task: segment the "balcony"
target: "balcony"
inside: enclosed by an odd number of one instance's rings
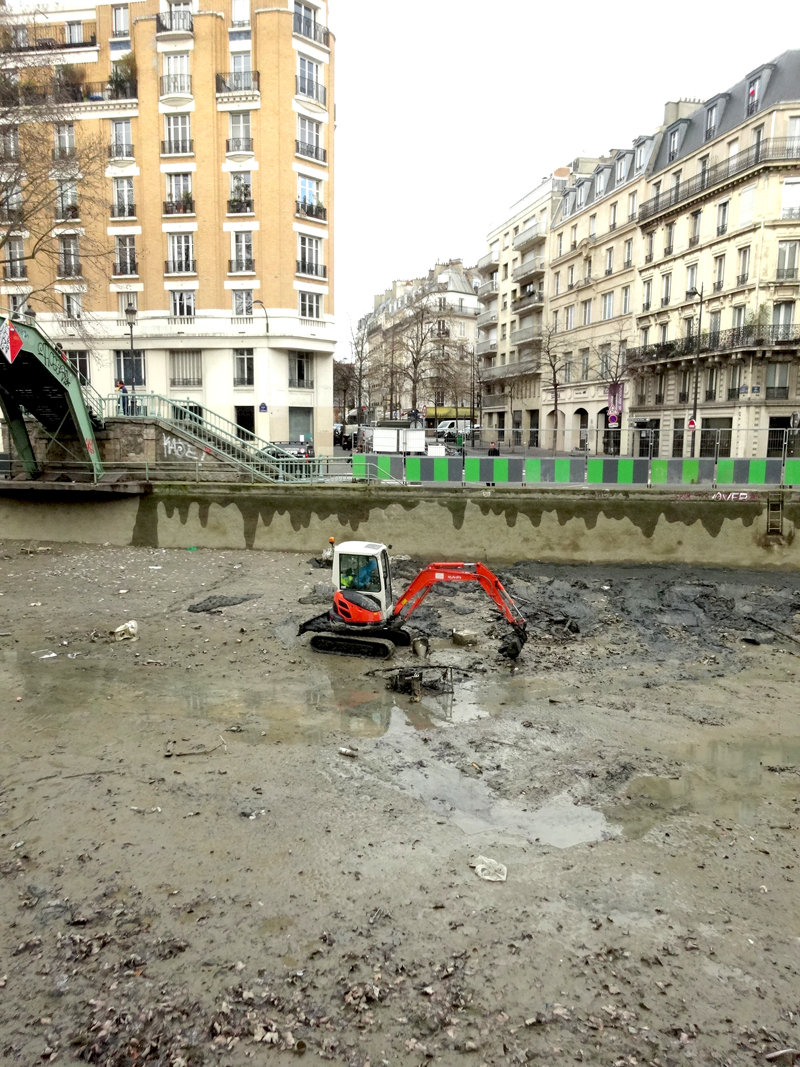
[[[293,32],[317,43],[325,47],[329,47],[329,32],[327,28],[320,25],[313,19],[302,16],[299,12],[294,12]]]
[[[532,259],[520,265],[514,269],[512,277],[515,282],[522,282],[526,279],[531,278],[538,274],[543,274],[545,270],[545,260],[541,258],[532,258]]]
[[[57,269],[57,277],[62,278],[78,278],[82,276],[82,272],[80,262],[76,259],[60,260]]]
[[[671,243],[664,245],[664,256],[668,256],[673,254],[674,249],[674,245]]]
[[[499,251],[491,251],[479,259],[476,265],[476,269],[484,273],[493,271],[498,269],[499,263]]]
[[[307,276],[325,278],[327,277],[327,266],[313,262],[298,260],[296,263],[296,273]]]
[[[4,203],[0,204],[0,221],[5,225],[13,227],[19,226],[24,221],[25,213],[22,207],[14,206]]]
[[[683,391],[678,393],[678,402],[682,404],[688,403],[689,399],[689,391]]]
[[[248,198],[241,198],[227,201],[227,214],[252,214],[254,211],[254,203],[252,199]]]
[[[327,209],[321,204],[314,204],[299,200],[296,203],[296,214],[306,217],[323,221],[327,219]]]
[[[717,397],[715,389],[706,389],[705,394],[705,402],[715,402]]]
[[[254,259],[242,256],[228,261],[228,273],[255,273],[255,268]]]
[[[138,275],[138,265],[135,259],[128,259],[115,262],[113,268],[112,272],[114,276],[134,276]]]
[[[696,247],[699,243],[700,239],[700,235],[694,235],[689,238],[689,247]]]
[[[652,252],[648,252],[645,256],[645,263],[650,263],[653,261],[654,257],[654,253]]]
[[[784,267],[782,268],[778,268],[776,274],[776,279],[779,281],[796,281],[798,277],[798,267]]]
[[[661,298],[661,307],[665,307],[669,305],[671,300],[671,295],[666,295]]]
[[[88,46],[96,47],[96,23],[92,21],[68,26],[56,24],[52,25],[5,25],[0,33],[0,52],[37,51],[51,51],[68,48],[84,48]]]
[[[167,274],[196,274],[196,261],[192,259],[184,258],[174,259],[165,261],[164,272]]]
[[[715,137],[717,128],[715,124],[706,128],[705,135],[705,141],[707,142]]]
[[[79,220],[80,216],[79,208],[77,204],[62,204],[57,207],[55,217],[55,222],[71,221],[75,221]]]
[[[479,300],[484,301],[496,296],[498,293],[498,282],[496,278],[486,282],[477,289],[477,296]]]
[[[311,99],[319,103],[322,107],[326,107],[327,100],[326,87],[320,83],[314,80],[301,75],[296,75],[296,95]]]
[[[645,406],[647,401],[646,393],[638,393],[637,396],[637,406]]]
[[[226,140],[226,154],[236,159],[242,159],[253,154],[253,139],[250,137],[233,137]]]
[[[531,247],[540,240],[544,240],[545,235],[540,233],[538,224],[529,227],[517,235],[513,241],[513,250],[523,252]]]
[[[194,155],[194,147],[192,139],[175,138],[166,140],[161,142],[161,156],[190,155]]]
[[[755,98],[754,99],[748,100],[746,112],[747,116],[749,117],[756,113],[760,107],[760,101]]]
[[[27,280],[27,265],[25,261],[11,260],[3,264],[3,278],[10,281]]]
[[[313,379],[292,377],[290,375],[288,382],[289,388],[296,389],[314,389],[314,383]]]
[[[789,394],[788,386],[767,386],[765,391],[767,400],[788,400]]]
[[[723,236],[727,231],[727,223],[722,223],[717,226],[716,231],[717,236]]]
[[[136,218],[136,208],[134,204],[112,203],[110,206],[110,217],[115,219],[122,218]]]
[[[738,386],[736,387],[729,387],[727,391],[727,401],[734,401],[738,399],[739,395],[739,390]]]
[[[800,219],[800,207],[786,207],[781,209],[781,219]]]
[[[623,269],[630,269],[632,266],[632,259],[629,258],[624,260],[623,265]]]
[[[655,394],[654,401],[656,406],[662,406],[664,403],[664,392],[660,392]]]
[[[510,339],[511,346],[519,346],[536,342],[541,341],[542,333],[540,326],[536,325],[522,328],[511,332]]]
[[[234,376],[233,385],[235,388],[250,387],[254,387],[254,377],[252,372],[244,376]],[[248,323],[252,321],[252,319],[248,319]]]
[[[667,191],[654,197],[642,204],[638,214],[640,222],[666,212],[710,188],[720,185],[754,167],[774,162],[800,159],[800,138],[771,138],[733,155],[692,178],[682,181]]]
[[[713,293],[721,292],[724,286],[724,280],[715,280],[713,283]]]
[[[226,73],[217,73],[216,78],[216,94],[221,94],[241,92],[259,91],[259,71],[235,71]]]
[[[112,142],[109,146],[108,155],[110,160],[132,160],[134,157],[134,147],[131,143],[125,142]]]
[[[476,323],[479,328],[494,326],[498,320],[498,313],[496,309],[495,310],[487,311],[481,314],[477,318]]]
[[[607,277],[613,274],[613,267],[609,267],[605,269],[605,276]]]
[[[749,274],[750,273],[746,272],[737,276],[737,286],[742,286],[746,284],[749,278]]]
[[[612,232],[616,230],[617,226],[617,225],[616,221],[614,221],[609,223],[609,231],[607,232]]]
[[[191,12],[184,10],[165,11],[156,15],[156,34],[170,34],[174,36],[185,36],[193,34],[193,17]]]
[[[184,197],[176,201],[170,200],[162,202],[162,215],[191,214],[195,214],[195,201],[190,197]]]
[[[506,410],[507,404],[509,397],[503,393],[498,394],[486,394],[481,396],[480,401],[481,411],[487,411]]]
[[[512,310],[515,312],[521,312],[529,308],[542,305],[544,301],[544,292],[536,291],[522,295],[512,302]]]
[[[192,75],[181,73],[179,74],[169,74],[161,76],[160,81],[160,96],[162,99],[179,97],[184,98],[192,97]]]
[[[177,377],[169,379],[170,388],[202,388],[202,378],[198,377],[192,378],[182,378]]]
[[[642,313],[645,313],[650,311],[651,307],[651,302],[647,301],[643,303],[642,308]]]
[[[296,154],[322,162],[327,162],[327,153],[325,149],[296,139]]]
[[[497,339],[487,340],[478,342],[475,351],[478,356],[483,355],[492,354],[497,351]]]
[[[52,151],[52,157],[54,162],[73,161],[76,157],[76,149],[75,145],[56,145]]]

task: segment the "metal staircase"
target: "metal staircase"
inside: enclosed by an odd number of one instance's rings
[[[295,456],[206,408],[152,393],[116,394],[103,398],[92,389],[93,397],[85,392],[87,407],[101,422],[109,418],[152,419],[178,432],[259,481],[274,482],[306,481],[319,476],[319,461]]]

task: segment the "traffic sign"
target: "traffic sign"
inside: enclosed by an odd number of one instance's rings
[[[695,418],[689,418],[687,423],[687,427],[690,432],[695,432],[697,424]]]
[[[617,426],[618,422],[618,415],[614,413],[609,413],[607,417],[607,425],[611,427]]]
[[[22,347],[22,341],[18,333],[10,323],[7,318],[0,326],[0,350],[9,363],[12,365]]]

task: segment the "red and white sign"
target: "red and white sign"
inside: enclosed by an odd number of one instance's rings
[[[697,424],[695,418],[689,418],[687,423],[687,427],[690,432],[695,432]]]
[[[19,335],[7,318],[0,326],[0,351],[9,363],[12,364],[21,350],[23,343]]]
[[[609,412],[607,419],[607,425],[610,427],[616,427],[618,424],[618,415],[613,412]]]

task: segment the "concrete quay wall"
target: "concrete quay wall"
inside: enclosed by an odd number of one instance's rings
[[[472,559],[507,563],[522,559],[562,562],[681,562],[711,565],[800,569],[800,546],[794,536],[800,521],[800,493],[783,492],[783,536],[767,535],[767,492],[572,490],[433,488],[358,485],[286,487],[156,485],[147,494],[122,498],[57,489],[26,493],[4,491],[0,482],[0,538],[178,548],[243,548],[319,553],[330,537],[391,542],[395,552],[425,559]]]

